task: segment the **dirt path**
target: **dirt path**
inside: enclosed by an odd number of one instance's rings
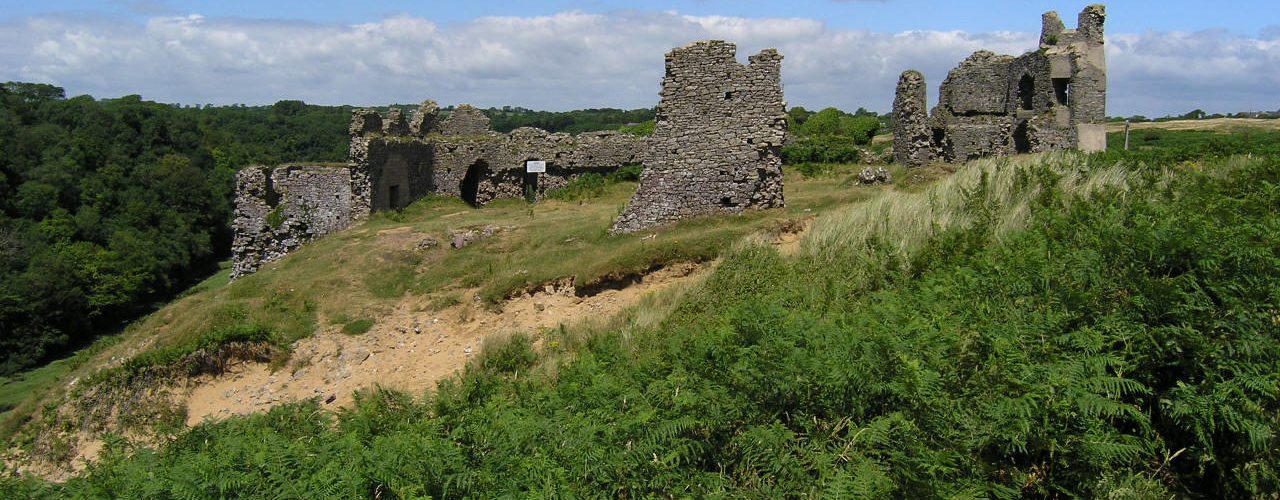
[[[239,363],[221,375],[194,379],[186,405],[188,426],[202,421],[264,411],[276,405],[317,397],[333,408],[351,405],[354,390],[378,385],[418,395],[434,387],[436,382],[453,374],[479,353],[485,336],[517,332],[535,333],[541,329],[569,325],[585,318],[607,318],[638,302],[643,296],[696,276],[703,270],[696,264],[678,264],[664,267],[623,288],[603,290],[591,296],[577,297],[571,287],[553,287],[512,299],[502,305],[501,312],[492,312],[471,304],[456,305],[436,313],[414,312],[425,310],[428,298],[413,296],[402,301],[390,315],[380,318],[371,330],[361,335],[342,334],[338,325],[325,326],[312,337],[296,342],[289,365],[273,373],[265,363]]]

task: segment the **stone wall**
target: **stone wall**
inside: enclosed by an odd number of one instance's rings
[[[736,46],[723,41],[700,41],[671,51],[666,57],[666,74],[663,80],[650,155],[641,176],[639,188],[611,228],[611,233],[626,233],[702,214],[739,212],[748,208],[784,207],[780,149],[785,137],[786,117],[780,78],[781,55],[771,48],[749,58],[749,64],[743,65],[736,61]]]
[[[443,120],[438,120],[438,107],[434,101],[424,101],[408,119],[396,108],[383,115],[370,110],[355,110],[352,116],[348,162],[346,166],[287,165],[274,168],[254,167],[240,171],[237,181],[233,279],[256,271],[263,263],[276,260],[307,241],[344,228],[374,211],[399,209],[429,194],[452,195],[479,207],[497,198],[542,197],[547,190],[561,187],[580,174],[611,172],[622,166],[643,163],[649,148],[647,139],[617,132],[595,132],[573,135],[523,127],[505,135],[490,130],[488,119],[476,108],[463,104]],[[525,161],[546,161],[546,173],[526,173]]]
[[[367,191],[353,189],[352,170],[339,166],[287,165],[274,168],[252,167],[238,171],[234,226],[232,279],[254,272],[264,263],[278,259],[307,241],[350,226],[362,211],[355,207],[368,205]]]
[[[613,132],[596,132],[573,135],[523,127],[505,135],[491,131],[488,118],[475,107],[460,105],[441,121],[435,101],[424,101],[410,117],[393,108],[385,116],[370,110],[354,110],[350,127],[350,145],[347,166],[290,166],[245,169],[237,177],[237,187],[233,278],[249,274],[312,239],[346,227],[377,210],[399,209],[429,194],[452,195],[479,207],[497,198],[539,197],[585,173],[607,173],[625,165],[644,165],[639,188],[610,231],[616,233],[629,232],[701,214],[738,212],[748,208],[783,207],[780,147],[785,139],[786,119],[780,77],[781,56],[771,48],[749,58],[747,66],[736,62],[734,45],[721,41],[702,41],[669,52],[654,135],[648,138]],[[526,173],[526,161],[545,161],[546,173]]]
[[[466,104],[463,104],[454,109],[440,124],[439,131],[442,135],[450,136],[461,135],[480,135],[492,133],[489,118],[478,109]]]
[[[1103,32],[1105,7],[1091,4],[1080,14],[1078,30],[1067,30],[1055,12],[1049,12],[1043,15],[1039,50],[1015,57],[983,51],[976,52],[951,71],[940,87],[939,100],[928,119],[927,133],[919,129],[924,82],[917,71],[903,72],[895,99],[895,159],[912,167],[936,159],[952,162],[961,162],[980,157],[1073,148],[1088,151],[1105,150],[1105,108],[1106,74]]]
[[[352,138],[352,169],[369,173],[373,210],[399,209],[428,194],[452,195],[479,207],[497,198],[542,197],[547,190],[563,186],[574,177],[586,173],[608,173],[624,165],[641,164],[648,150],[647,140],[641,137],[609,131],[578,134],[552,133],[540,129],[525,127],[504,135],[488,129],[488,118],[469,116],[480,111],[464,104],[439,124],[443,130],[420,128],[418,134],[390,135],[383,133],[364,133]],[[546,161],[546,173],[527,173],[525,165],[530,160]]]

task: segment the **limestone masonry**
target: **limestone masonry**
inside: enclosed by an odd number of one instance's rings
[[[352,115],[348,163],[344,166],[298,165],[247,168],[237,175],[232,278],[254,273],[262,264],[280,258],[306,241],[347,227],[374,211],[399,209],[429,194],[452,195],[478,207],[496,198],[536,198],[586,172],[607,173],[625,165],[644,164],[639,189],[609,231],[622,234],[695,215],[784,206],[780,150],[786,132],[786,118],[780,80],[780,55],[771,48],[758,53],[744,66],[735,60],[735,45],[721,41],[706,41],[675,49],[666,55],[666,70],[653,137],[645,138],[614,132],[595,132],[572,135],[522,127],[504,135],[491,130],[489,120],[481,111],[464,103],[442,120],[436,102],[424,101],[410,118],[394,107],[384,116],[372,110],[355,110]],[[545,173],[526,172],[528,161],[545,161]]]
[[[1090,5],[1079,14],[1077,30],[1067,29],[1054,11],[1043,14],[1039,50],[1015,57],[983,51],[976,52],[951,71],[940,87],[938,103],[929,115],[925,115],[926,99],[925,81],[919,71],[904,71],[899,81],[893,108],[895,117],[894,150],[896,162],[910,166],[921,165],[935,160],[961,162],[979,157],[1075,148],[1088,152],[1106,149],[1105,123],[1106,70],[1103,29],[1106,9],[1101,5]]]
[[[233,278],[255,272],[262,264],[280,258],[304,242],[344,228],[378,210],[400,209],[428,194],[453,195],[479,207],[496,198],[540,197],[549,189],[560,187],[576,176],[587,172],[608,173],[624,165],[641,164],[649,147],[645,138],[614,132],[597,132],[572,135],[522,127],[504,135],[490,130],[489,119],[476,108],[463,104],[441,121],[436,102],[426,100],[408,120],[394,107],[384,116],[370,110],[355,110],[351,123],[349,157],[345,166],[289,165],[272,168],[252,167],[238,173],[233,246]],[[526,173],[526,160],[544,160],[546,173]]]
[[[785,136],[787,124],[780,78],[781,55],[771,48],[750,57],[746,66],[737,62],[735,45],[722,41],[700,41],[671,51],[666,57],[666,74],[663,81],[650,153],[641,176],[638,190],[610,229],[611,233],[626,233],[702,214],[739,212],[747,208],[784,207],[780,149]]]

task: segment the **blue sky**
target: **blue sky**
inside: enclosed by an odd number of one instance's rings
[[[544,16],[566,11],[605,13],[633,10],[673,10],[684,14],[701,16],[714,15],[754,18],[793,17],[819,19],[836,28],[894,31],[919,30],[1018,31],[1027,29],[1026,19],[1033,19],[1046,10],[1075,13],[1087,3],[1079,2],[888,0],[804,0],[790,1],[722,0],[650,1],[587,0],[515,1],[475,0],[460,2],[385,0],[339,1],[297,0],[237,0],[215,1],[175,0],[7,0],[1,19],[53,13],[107,14],[140,20],[150,16],[198,13],[210,17],[241,17],[255,19],[300,20],[322,23],[357,24],[403,14],[427,18],[442,24],[464,21],[484,16]],[[1255,0],[1220,2],[1171,0],[1108,2],[1109,28],[1120,32],[1161,31],[1193,31],[1218,28],[1253,36],[1266,28],[1280,25],[1280,11],[1274,1]]]
[[[783,77],[788,103],[814,108],[830,106],[888,111],[898,73],[910,67],[925,72],[932,98],[945,73],[972,51],[984,48],[1014,55],[1034,48],[1042,11],[1057,10],[1070,28],[1084,2],[869,0],[775,2],[704,0],[631,2],[588,0],[560,0],[540,2],[328,1],[54,0],[0,0],[0,80],[45,81],[66,87],[69,93],[108,97],[138,93],[149,99],[187,104],[270,103],[283,98],[326,104],[412,103],[430,97],[444,104],[515,105],[541,109],[650,106],[655,104],[665,51],[703,37],[738,42],[740,58],[766,47],[776,47],[784,54]],[[1107,4],[1108,63],[1110,71],[1109,115],[1160,115],[1200,108],[1213,112],[1280,109],[1280,14],[1273,2],[1127,1]]]

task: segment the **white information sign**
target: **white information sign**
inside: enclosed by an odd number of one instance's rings
[[[546,162],[539,160],[530,160],[526,162],[526,173],[546,173]]]

